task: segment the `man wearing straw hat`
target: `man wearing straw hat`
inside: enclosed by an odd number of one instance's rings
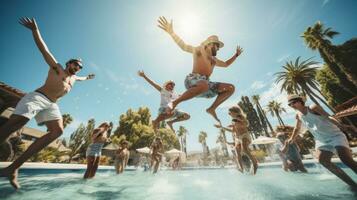
[[[158,26],[169,34],[181,49],[193,55],[193,71],[185,78],[185,86],[187,90],[178,98],[172,102],[171,110],[174,110],[177,105],[183,101],[196,97],[200,97],[211,98],[217,96],[216,100],[213,103],[206,111],[216,119],[220,123],[215,111],[217,107],[230,97],[234,92],[235,88],[232,84],[216,82],[211,82],[209,78],[213,72],[214,66],[227,67],[233,63],[242,52],[242,48],[238,46],[234,55],[226,61],[223,61],[216,58],[217,51],[225,45],[220,41],[216,35],[209,36],[206,40],[196,47],[186,44],[174,33],[172,21],[169,23],[165,17],[160,17],[158,21],[159,25]]]

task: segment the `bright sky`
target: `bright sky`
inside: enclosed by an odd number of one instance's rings
[[[162,0],[148,1],[140,0],[116,1],[112,0],[98,1],[93,0],[31,1],[10,0],[3,1],[0,10],[0,22],[2,26],[0,34],[0,80],[27,93],[42,85],[46,77],[48,68],[41,56],[32,38],[31,32],[17,23],[19,16],[35,17],[40,28],[43,38],[58,61],[64,64],[70,57],[82,57],[85,67],[79,75],[97,74],[95,80],[84,82],[78,82],[70,93],[59,102],[62,113],[69,113],[76,119],[65,131],[64,136],[68,137],[79,124],[93,117],[98,121],[112,121],[117,125],[119,116],[129,108],[136,109],[141,106],[148,106],[156,118],[160,100],[159,93],[136,75],[137,70],[142,69],[154,80],[161,84],[170,79],[176,82],[176,91],[180,93],[184,91],[184,78],[192,70],[192,59],[191,55],[181,51],[169,36],[156,26],[158,16],[165,16],[169,19],[173,19],[174,29],[187,44],[198,45],[211,34],[217,34],[226,45],[218,53],[218,58],[225,60],[235,53],[235,47],[239,45],[244,48],[243,54],[228,68],[216,68],[211,80],[232,83],[236,86],[236,93],[218,109],[217,113],[226,126],[230,121],[227,115],[227,108],[237,102],[242,95],[260,94],[263,107],[271,100],[285,101],[285,94],[280,94],[280,89],[274,82],[273,74],[280,70],[285,61],[301,56],[305,59],[315,56],[314,60],[321,61],[319,55],[306,47],[300,36],[307,27],[320,20],[326,25],[341,33],[332,43],[339,44],[357,35],[356,18],[357,2],[350,0],[339,1],[335,0],[276,0],[272,1],[260,0],[223,0],[219,1],[207,0]],[[199,131],[203,130],[208,133],[208,145],[214,148],[218,132],[213,126],[214,120],[204,112],[214,100],[200,98],[182,103],[179,108],[191,113],[191,120],[180,124],[189,129],[188,142],[188,151],[201,150],[201,146],[198,142]],[[286,122],[293,124],[292,110],[283,115]],[[30,126],[37,127],[32,119]],[[270,117],[271,121],[276,124],[276,120]]]

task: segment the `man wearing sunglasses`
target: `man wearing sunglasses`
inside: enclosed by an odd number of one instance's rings
[[[212,98],[217,96],[216,100],[213,103],[206,111],[216,120],[220,122],[216,114],[216,108],[226,100],[233,94],[235,89],[234,85],[228,83],[212,82],[209,78],[213,72],[214,66],[227,67],[231,65],[242,52],[243,50],[238,46],[234,55],[226,61],[219,60],[216,56],[218,50],[225,45],[219,40],[217,36],[213,35],[209,37],[197,47],[185,44],[181,38],[174,33],[172,21],[169,23],[165,17],[160,17],[158,21],[159,25],[158,26],[170,35],[176,43],[182,50],[192,54],[193,56],[193,71],[185,78],[185,86],[187,91],[174,101],[172,103],[171,109],[174,110],[177,105],[183,101],[196,97]]]
[[[71,59],[66,63],[66,67],[64,68],[59,64],[49,50],[42,38],[38,27],[34,18],[21,18],[19,22],[21,24],[32,31],[34,40],[49,68],[47,78],[44,85],[34,91],[27,94],[19,101],[13,113],[8,121],[4,125],[0,127],[0,143],[6,141],[10,134],[23,127],[28,121],[34,117],[39,125],[46,125],[48,133],[35,141],[29,146],[27,150],[10,165],[6,168],[0,169],[0,176],[8,178],[12,186],[17,189],[21,186],[17,183],[17,171],[20,166],[33,155],[37,153],[60,136],[63,132],[63,127],[62,116],[56,102],[70,91],[76,81],[81,81],[94,78],[94,74],[89,75],[86,77],[80,77],[75,75],[82,69],[82,63],[80,59]]]
[[[340,129],[346,128],[320,107],[316,105],[310,106],[305,106],[305,98],[295,94],[288,96],[288,105],[297,111],[296,118],[297,122],[288,143],[292,144],[302,125],[304,125],[314,137],[315,141],[315,147],[317,151],[319,163],[346,183],[353,187],[357,187],[357,185],[343,170],[330,161],[335,152],[343,163],[357,174],[357,162],[354,161],[351,153],[347,138]]]

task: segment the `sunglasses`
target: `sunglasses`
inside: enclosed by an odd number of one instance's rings
[[[299,101],[292,101],[287,105],[291,106]]]
[[[81,64],[77,62],[73,62],[73,63],[75,66],[80,68],[81,70],[83,68]]]

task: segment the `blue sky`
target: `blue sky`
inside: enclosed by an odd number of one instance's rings
[[[276,0],[272,1],[262,0],[223,0],[219,1],[207,0],[171,0],[141,1],[137,0],[125,1],[104,0],[48,1],[34,0],[30,1],[2,0],[0,11],[0,22],[2,26],[0,34],[0,81],[27,92],[32,91],[43,84],[46,77],[48,68],[36,47],[30,31],[18,24],[18,18],[24,16],[35,17],[44,39],[51,51],[59,62],[64,63],[70,58],[79,56],[83,59],[85,67],[81,74],[96,73],[96,80],[76,83],[72,91],[59,102],[62,113],[69,113],[76,119],[65,131],[64,136],[68,137],[79,124],[93,117],[98,121],[112,121],[117,125],[119,116],[129,108],[137,108],[141,106],[148,106],[156,117],[160,98],[157,92],[136,75],[137,70],[142,69],[155,81],[162,83],[170,79],[175,80],[177,92],[184,92],[183,80],[192,69],[192,57],[179,49],[169,36],[156,26],[158,16],[164,16],[174,20],[174,29],[188,44],[197,45],[210,35],[217,34],[226,45],[218,53],[218,57],[224,60],[233,55],[237,44],[244,48],[243,54],[228,68],[216,68],[211,80],[231,83],[236,86],[236,93],[218,109],[217,113],[226,126],[230,121],[227,115],[227,108],[237,102],[242,95],[260,94],[263,107],[271,100],[285,101],[285,94],[281,94],[279,86],[274,83],[274,73],[280,70],[285,61],[301,56],[305,59],[314,56],[316,61],[321,61],[319,55],[306,47],[300,35],[309,26],[320,20],[326,25],[342,33],[333,40],[333,44],[339,44],[357,35],[356,18],[357,2],[350,0],[339,1],[335,0]],[[218,132],[212,125],[214,121],[204,111],[214,100],[200,98],[182,103],[179,108],[191,113],[191,120],[180,124],[189,129],[188,150],[200,150],[201,146],[198,142],[198,134],[202,129],[208,133],[208,145],[214,148]],[[292,111],[288,109],[288,113],[282,116],[288,123],[293,124]],[[32,120],[30,126],[37,127]],[[276,120],[270,117],[271,121],[276,124]]]

